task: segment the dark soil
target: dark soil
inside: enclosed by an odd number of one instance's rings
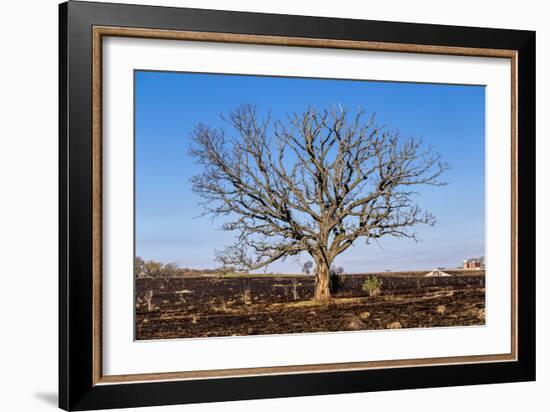
[[[451,277],[422,277],[415,273],[381,274],[375,275],[383,281],[380,296],[370,297],[360,288],[368,275],[342,275],[333,284],[333,301],[327,305],[318,304],[311,300],[314,287],[314,276],[253,276],[233,277],[205,276],[157,279],[147,278],[136,279],[136,336],[137,340],[225,336],[323,332],[336,331],[481,325],[485,324],[485,275],[483,271],[454,273]],[[148,291],[154,291],[149,311],[145,297]]]

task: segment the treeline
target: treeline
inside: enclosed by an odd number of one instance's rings
[[[139,278],[179,277],[194,275],[204,275],[221,273],[219,269],[203,269],[205,270],[181,267],[176,263],[169,263],[163,264],[163,263],[151,260],[146,261],[139,256],[135,258],[135,276]]]

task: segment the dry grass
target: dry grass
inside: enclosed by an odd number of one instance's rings
[[[174,292],[174,293],[179,295],[180,294],[191,294],[195,292],[185,289],[181,290],[179,290]]]
[[[445,305],[438,305],[436,309],[436,312],[439,314],[445,314],[446,310],[446,309]]]
[[[348,298],[334,298],[327,302],[323,302],[314,300],[303,300],[294,302],[280,303],[271,304],[270,307],[273,308],[279,308],[283,307],[288,308],[313,307],[331,305],[351,304],[364,303],[368,302],[368,299],[364,297],[350,297]]]

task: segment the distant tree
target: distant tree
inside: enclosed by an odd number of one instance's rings
[[[302,269],[303,273],[308,275],[310,274],[313,267],[313,262],[311,261],[306,261],[303,265]]]
[[[306,253],[314,259],[316,270],[315,300],[326,301],[330,299],[329,269],[337,256],[344,252],[362,238],[368,243],[384,236],[417,239],[413,227],[419,224],[435,224],[435,218],[431,213],[421,210],[413,199],[422,185],[441,186],[439,178],[449,166],[436,154],[416,139],[401,139],[398,134],[377,125],[373,116],[367,118],[362,110],[353,115],[339,105],[320,110],[310,107],[302,113],[289,116],[287,123],[260,117],[255,106],[245,105],[232,111],[226,120],[234,130],[227,134],[225,130],[199,124],[191,133],[193,143],[190,153],[204,169],[192,178],[193,190],[203,198],[202,205],[206,213],[227,218],[221,228],[238,233],[237,243],[217,253],[217,259],[224,265],[243,272],[258,269],[281,259]]]
[[[161,275],[162,269],[162,264],[158,262],[152,261],[147,261],[144,265],[144,270],[145,276],[150,277],[158,277]]]
[[[139,278],[144,276],[144,267],[145,263],[143,259],[140,257],[138,255],[135,259],[134,264],[134,273],[135,277]]]
[[[162,276],[165,277],[173,277],[177,276],[179,272],[179,268],[177,264],[178,263],[168,263],[163,266],[162,271]]]
[[[342,275],[344,272],[344,268],[340,266],[338,267],[333,265],[330,267],[329,274],[331,276],[335,276]]]

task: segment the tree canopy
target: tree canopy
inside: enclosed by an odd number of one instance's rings
[[[268,116],[262,116],[254,105],[243,105],[230,112],[226,119],[229,130],[198,124],[191,134],[193,142],[190,153],[202,167],[202,172],[192,178],[193,190],[201,196],[205,213],[224,217],[223,229],[237,233],[236,243],[217,253],[217,258],[222,264],[235,270],[248,271],[264,267],[278,260],[306,252],[315,260],[318,282],[316,296],[321,299],[329,298],[328,272],[335,258],[362,238],[368,243],[374,239],[389,236],[417,239],[414,227],[418,224],[435,224],[435,218],[429,211],[421,209],[415,202],[418,187],[424,185],[441,186],[440,177],[449,167],[437,153],[414,138],[402,139],[399,134],[377,124],[374,115],[369,116],[362,110],[353,113],[337,104],[321,110],[309,106],[303,113],[290,114],[286,120],[273,120]]]

